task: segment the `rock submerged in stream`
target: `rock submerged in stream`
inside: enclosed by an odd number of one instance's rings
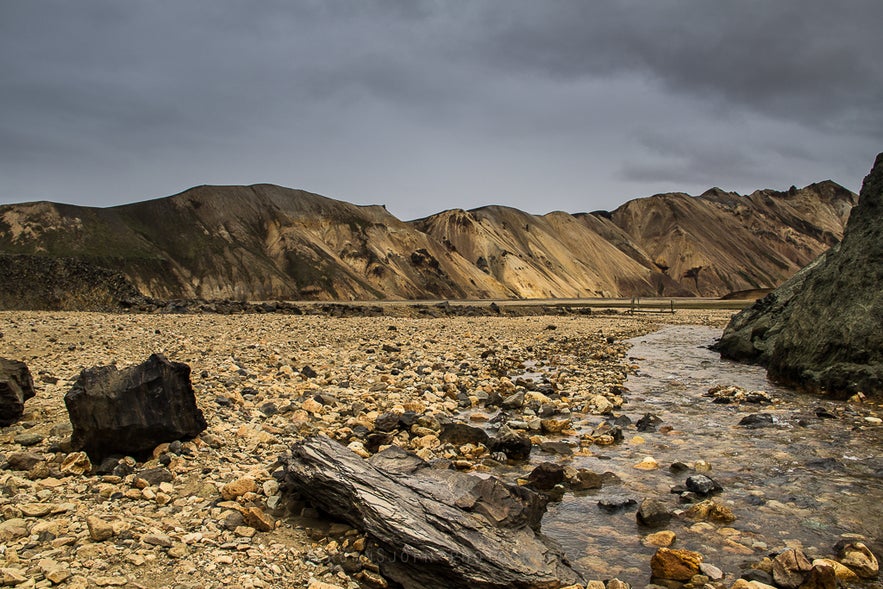
[[[64,398],[73,428],[70,445],[86,452],[96,464],[111,455],[138,455],[151,451],[160,443],[195,437],[207,427],[206,419],[196,405],[195,396],[190,380],[190,367],[184,363],[170,362],[163,355],[153,354],[143,364],[119,370],[114,366],[102,366],[84,370]]]
[[[385,577],[407,589],[483,588],[551,588],[581,582],[580,576],[570,567],[558,548],[536,531],[545,510],[545,498],[527,488],[505,484],[493,477],[484,479],[456,471],[434,469],[417,457],[393,446],[366,461],[330,438],[310,437],[292,447],[291,455],[284,460],[284,484],[330,515],[340,518],[366,533],[371,540],[370,553]]]

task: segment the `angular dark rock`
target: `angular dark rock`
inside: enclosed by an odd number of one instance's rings
[[[722,487],[712,479],[704,475],[694,475],[687,478],[685,484],[687,490],[700,495],[708,495],[722,491]]]
[[[581,582],[580,576],[569,566],[556,547],[535,532],[545,508],[542,496],[522,487],[505,484],[494,478],[483,479],[456,471],[432,469],[397,450],[382,458],[375,456],[371,462],[404,466],[392,471],[386,471],[359,457],[338,443],[323,437],[311,437],[295,445],[284,465],[284,487],[299,493],[321,509],[359,529],[368,536],[372,559],[379,564],[382,576],[406,589],[451,589],[479,587],[486,589],[553,587]]]
[[[391,412],[387,412],[379,415],[375,418],[374,426],[376,431],[381,432],[390,432],[396,429],[399,425],[400,418],[399,414]]]
[[[496,436],[490,440],[488,447],[492,453],[501,452],[505,454],[509,460],[526,460],[529,458],[533,445],[529,437],[528,437],[505,426],[501,428]]]
[[[542,491],[549,490],[565,481],[565,471],[562,465],[549,462],[544,462],[535,467],[532,472],[528,475],[528,485],[535,489]]]
[[[667,525],[673,516],[672,512],[668,505],[655,499],[647,498],[642,501],[636,514],[637,524],[649,527],[659,527]]]
[[[523,391],[519,391],[507,397],[501,402],[501,406],[505,409],[518,409],[522,407],[524,403],[525,395]]]
[[[775,557],[772,564],[773,568],[772,572],[774,581],[776,585],[785,589],[796,589],[801,586],[812,567],[811,563],[801,551],[797,549],[788,549]]]
[[[588,470],[580,468],[576,471],[576,476],[567,478],[567,483],[570,488],[575,491],[583,491],[602,488],[603,484],[603,480],[602,476]]]
[[[174,475],[167,468],[161,467],[154,468],[148,469],[141,471],[137,474],[138,478],[143,479],[153,486],[156,486],[163,482],[172,482],[174,479]]]
[[[846,397],[857,392],[873,395],[883,395],[883,288],[883,192],[883,154],[879,154],[870,173],[864,180],[857,207],[851,211],[842,242],[818,258],[771,293],[732,319],[716,347],[726,357],[766,365],[771,379],[811,391],[826,392],[836,397]]]
[[[28,367],[22,362],[10,359],[0,358],[0,426],[4,427],[10,425],[20,419],[23,413],[25,401],[35,396],[33,380]]]
[[[768,414],[751,414],[741,419],[738,425],[743,427],[752,428],[768,427],[774,425],[774,419],[772,415]]]
[[[208,426],[202,413],[196,406],[195,396],[190,380],[190,368],[186,364],[168,361],[164,356],[153,354],[143,364],[119,370],[114,366],[103,366],[84,370],[64,398],[73,428],[71,439],[72,446],[84,450],[97,463],[105,457],[113,454],[136,455],[147,453],[161,443],[195,437]]]
[[[647,413],[636,422],[636,427],[639,432],[654,432],[663,421],[663,420],[657,416],[650,413]]]
[[[39,463],[44,462],[44,459],[42,455],[32,452],[15,452],[7,455],[6,459],[11,470],[27,471],[30,470]]]
[[[482,444],[486,446],[490,441],[488,434],[480,428],[459,423],[448,423],[443,425],[438,437],[442,443],[450,443],[459,446],[469,443],[477,445]]]
[[[631,497],[617,496],[612,497],[608,497],[601,499],[597,502],[598,507],[607,512],[613,513],[637,505],[637,501]]]

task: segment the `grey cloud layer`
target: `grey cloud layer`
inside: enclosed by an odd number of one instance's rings
[[[278,182],[357,202],[383,202],[403,218],[448,208],[498,202],[538,212],[612,207],[630,197],[666,190],[698,191],[712,184],[743,191],[768,185],[779,187],[831,177],[855,188],[883,139],[883,38],[876,29],[883,20],[883,4],[877,0],[677,1],[401,1],[159,1],[144,3],[87,0],[76,2],[34,0],[0,3],[0,200],[7,202],[40,198],[106,204],[167,194],[197,183]]]

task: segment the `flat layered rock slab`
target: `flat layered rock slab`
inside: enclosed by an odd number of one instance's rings
[[[374,543],[374,560],[379,563],[384,576],[408,589],[494,588],[551,589],[581,582],[580,576],[568,564],[557,547],[534,530],[544,509],[544,503],[540,496],[526,489],[453,471],[437,470],[403,457],[400,469],[391,458],[380,460],[389,470],[376,467],[332,439],[316,436],[294,445],[285,466],[285,483],[329,514],[342,519],[366,533]]]

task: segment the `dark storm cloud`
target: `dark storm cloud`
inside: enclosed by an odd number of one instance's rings
[[[701,191],[712,184],[743,191],[766,186],[785,187],[831,177],[855,189],[883,140],[883,39],[877,30],[883,11],[879,0],[677,1],[477,0],[472,2],[351,0],[271,1],[215,0],[145,2],[32,0],[0,3],[0,198],[4,202],[44,198],[104,205],[168,194],[194,184],[269,182],[301,187],[354,202],[384,202],[400,217],[415,217],[450,207],[501,202],[536,212],[612,207],[631,197],[666,190]]]

